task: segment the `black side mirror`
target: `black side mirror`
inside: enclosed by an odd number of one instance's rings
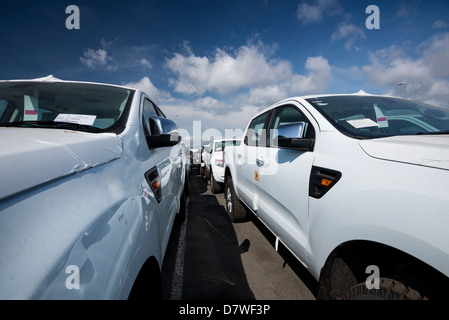
[[[165,118],[154,116],[149,117],[150,135],[146,137],[150,148],[156,148],[173,146],[181,142],[181,137],[177,131],[177,126],[175,122],[171,120]]]
[[[314,139],[307,139],[303,138],[306,126],[305,122],[297,122],[279,126],[275,131],[273,135],[273,146],[281,148],[293,149],[303,151],[313,151]]]

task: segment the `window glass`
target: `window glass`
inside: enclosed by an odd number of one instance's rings
[[[8,103],[6,100],[0,100],[0,118],[2,117]]]
[[[295,106],[289,105],[290,106],[285,106],[277,108],[274,112],[270,123],[268,135],[269,135],[269,139],[270,145],[273,145],[272,140],[274,131],[280,126],[298,122],[305,122],[306,125],[304,131],[304,137],[311,138],[313,128],[310,124],[308,119]]]
[[[166,118],[166,116],[158,106],[156,106],[158,113],[160,117]]]
[[[247,131],[247,133],[245,139],[245,144],[246,144],[250,146],[262,146],[266,145],[266,133],[264,129],[264,126],[267,119],[269,113],[267,112],[266,112],[253,120],[250,125]]]
[[[239,146],[240,144],[240,140],[226,140],[224,141],[220,141],[215,143],[215,151],[222,151],[228,146]]]
[[[361,139],[378,138],[400,135],[433,134],[445,134],[449,133],[449,110],[411,100],[397,98],[378,96],[331,96],[309,99],[306,100],[319,111],[339,130],[343,133],[355,138]]]
[[[149,118],[152,116],[158,116],[158,114],[156,110],[156,106],[149,100],[148,99],[144,99],[143,112],[144,121],[147,127],[149,133],[150,131],[151,133],[150,129]]]
[[[56,82],[13,81],[0,83],[0,101],[7,101],[0,104],[0,126],[27,126],[51,128],[65,128],[68,123],[78,125],[80,130],[121,132],[126,124],[130,105],[134,92],[124,88],[99,84]]]

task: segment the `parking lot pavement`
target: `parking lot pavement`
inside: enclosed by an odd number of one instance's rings
[[[177,223],[174,227],[163,266],[163,298],[167,300],[315,300],[316,282],[302,265],[280,244],[278,253],[274,249],[274,236],[255,218],[245,222],[232,224],[225,211],[223,193],[211,194],[209,184],[194,170],[190,178],[190,200],[188,216],[183,224]]]

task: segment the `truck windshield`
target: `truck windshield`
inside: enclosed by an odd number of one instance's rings
[[[331,96],[308,99],[306,100],[330,121],[338,130],[347,135],[361,139],[369,139],[400,135],[435,134],[449,134],[449,110],[411,100],[396,98],[376,96]]]
[[[98,84],[80,83],[58,82],[12,81],[0,82],[0,126],[15,127],[34,127],[71,129],[94,132],[120,132],[124,129],[129,111],[129,107],[134,91],[123,88]]]

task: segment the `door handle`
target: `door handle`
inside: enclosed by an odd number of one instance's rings
[[[256,162],[257,166],[261,167],[262,166],[264,165],[264,161],[260,159],[256,159]]]

